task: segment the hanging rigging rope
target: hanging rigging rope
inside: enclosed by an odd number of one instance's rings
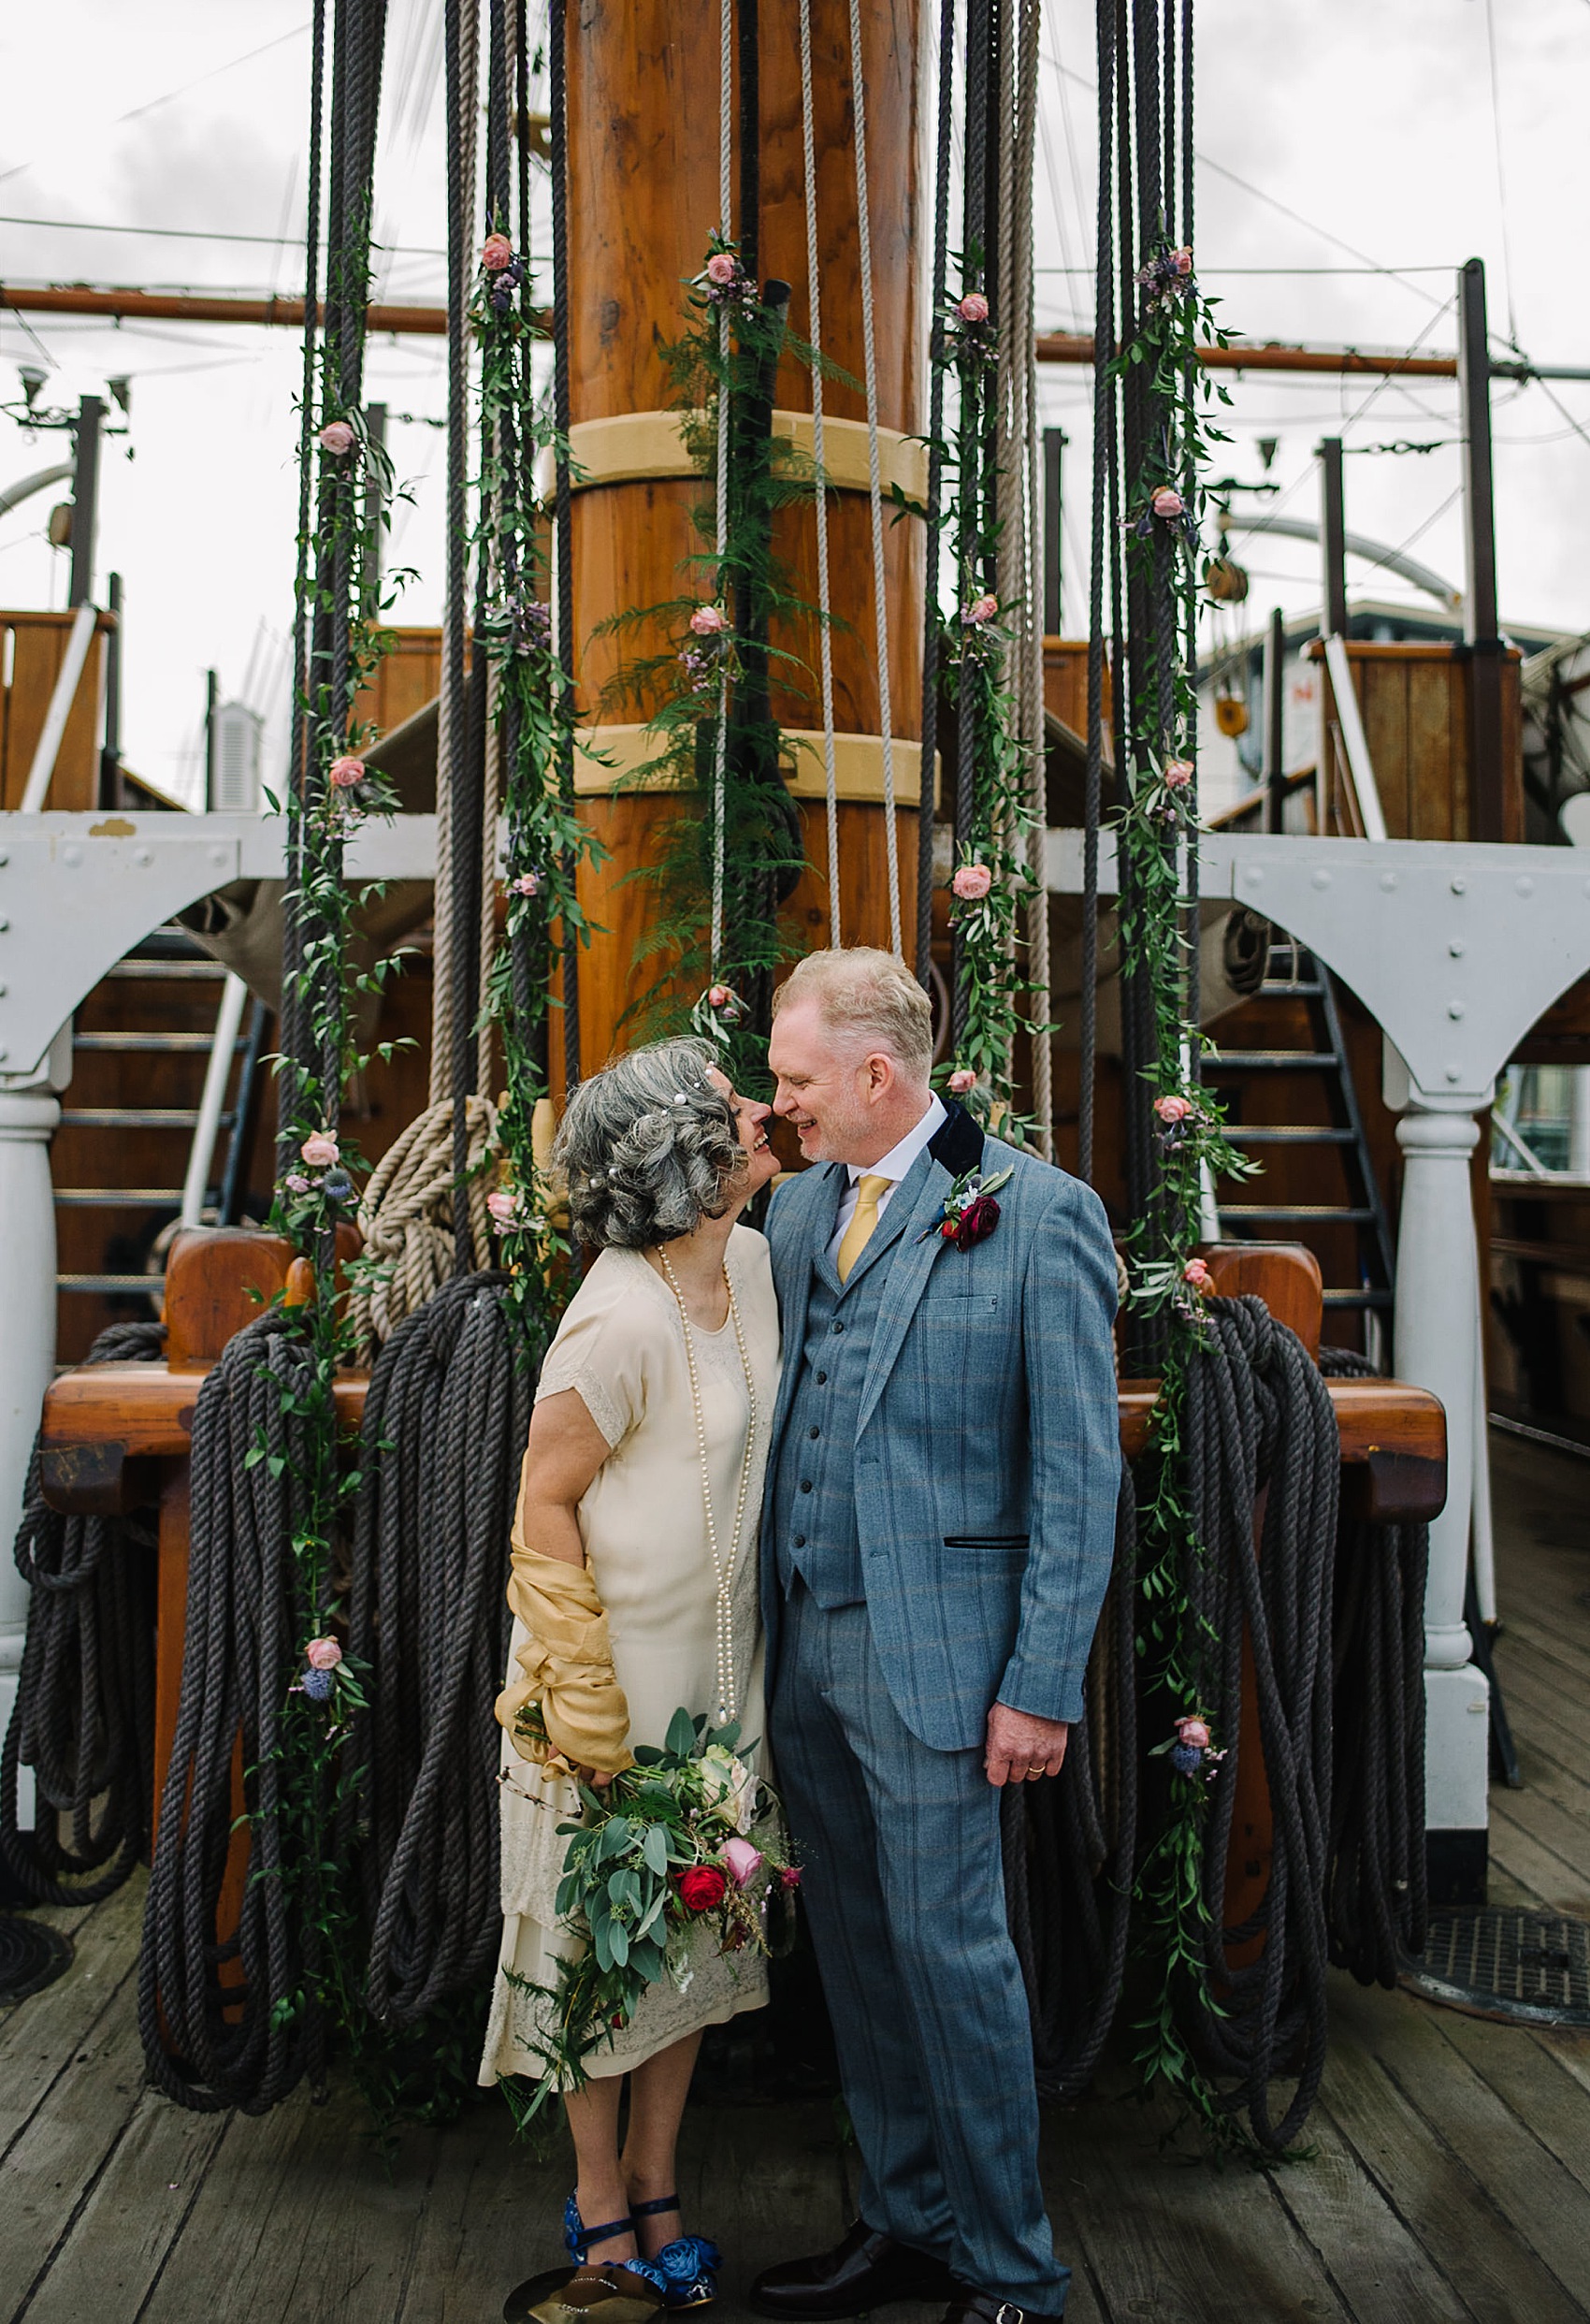
[[[834,725],[823,382],[811,29],[811,0],[800,0],[800,46],[802,86],[803,177],[810,340],[812,350],[814,502],[817,545],[819,664],[824,754],[828,879],[830,903],[829,944],[836,949],[843,944],[839,860],[839,829]],[[930,772],[924,772],[921,813],[931,825]]]
[[[921,777],[918,811],[917,976],[925,990],[932,990],[932,898],[938,716],[940,616],[938,602],[938,539],[942,509],[944,450],[945,333],[950,168],[953,137],[954,43],[955,0],[942,0],[937,44],[937,93],[932,297],[929,356],[930,377],[929,454],[924,531],[924,612],[922,662]]]
[[[724,937],[729,708],[729,664],[725,658],[719,679],[714,752],[712,894],[709,967],[715,980],[722,953]],[[717,318],[719,379],[716,415],[716,455],[715,553],[720,575],[729,539],[730,498],[730,451],[732,419],[728,377],[730,324],[727,304],[719,308]],[[731,202],[732,0],[720,0],[719,167],[719,236],[724,242],[731,241]]]
[[[0,1768],[0,1861],[35,1903],[87,1905],[113,1893],[147,1852],[152,1821],[151,1771],[153,1744],[154,1526],[149,1516],[66,1517],[50,1508],[43,1497],[39,1442],[36,1442],[29,1466],[15,1554],[18,1570],[29,1589],[26,1637]],[[115,1324],[96,1338],[85,1360],[89,1366],[152,1359],[162,1352],[166,1329],[156,1322]],[[23,1765],[32,1770],[35,1802],[32,1830],[21,1827],[19,1789]]]
[[[873,574],[891,952],[903,958],[895,795],[889,662],[889,632],[885,573],[883,516],[877,407],[877,387],[865,115],[865,74],[861,48],[860,0],[849,0],[849,33],[866,411]]]
[[[566,713],[559,722],[558,789],[566,809],[572,814],[574,803],[574,656],[571,541],[571,483],[568,440],[571,418],[569,318],[570,285],[567,213],[569,185],[565,10],[556,4],[549,10],[548,68],[553,273],[555,453],[554,558],[556,586],[555,630]],[[581,1079],[579,934],[571,918],[565,916],[562,943],[565,1103]],[[576,866],[571,854],[563,864],[566,883],[572,891]]]

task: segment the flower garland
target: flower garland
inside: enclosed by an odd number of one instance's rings
[[[1184,1485],[1188,1371],[1205,1339],[1205,1307],[1214,1278],[1195,1253],[1204,1187],[1211,1176],[1245,1176],[1255,1165],[1225,1138],[1221,1108],[1193,1076],[1201,1035],[1186,1013],[1188,938],[1183,930],[1183,856],[1195,846],[1195,678],[1178,651],[1198,597],[1198,478],[1211,443],[1223,440],[1199,406],[1229,398],[1196,363],[1199,340],[1227,343],[1197,285],[1188,247],[1151,251],[1135,278],[1143,296],[1135,329],[1114,363],[1118,378],[1146,366],[1147,448],[1123,516],[1128,574],[1145,604],[1172,617],[1145,623],[1142,689],[1129,714],[1131,783],[1114,816],[1121,870],[1120,952],[1147,985],[1153,1035],[1149,1064],[1158,1185],[1149,1216],[1135,1223],[1131,1241],[1133,1309],[1160,1322],[1165,1339],[1160,1387],[1140,1474],[1138,1509],[1138,1650],[1150,1697],[1169,1707],[1171,1734],[1150,1755],[1168,1760],[1163,1816],[1138,1867],[1136,1936],[1150,1991],[1135,2058],[1146,2084],[1163,2083],[1221,2143],[1242,2145],[1243,2135],[1192,2055],[1182,2028],[1195,2011],[1221,2012],[1208,1983],[1204,1856],[1211,1789],[1223,1761],[1204,1708],[1209,1636],[1190,1604],[1188,1568],[1204,1558]]]
[[[487,543],[493,588],[481,631],[496,678],[496,715],[503,771],[506,926],[487,983],[485,1009],[502,1042],[506,1084],[497,1124],[498,1183],[486,1198],[527,1354],[543,1349],[569,1294],[569,1244],[559,1223],[563,1213],[535,1141],[536,1105],[549,1094],[546,1053],[556,922],[588,943],[589,928],[575,893],[578,865],[600,859],[604,850],[561,793],[559,769],[574,724],[572,697],[564,680],[546,599],[548,516],[533,484],[536,456],[564,448],[533,392],[530,362],[541,333],[532,309],[529,268],[499,227],[484,241],[470,312],[480,354],[484,458],[481,533]]]
[[[778,912],[806,865],[802,830],[780,764],[788,748],[768,698],[771,668],[789,686],[805,677],[800,658],[769,641],[773,623],[821,617],[795,590],[770,544],[776,514],[809,499],[815,479],[810,462],[758,421],[771,409],[773,381],[781,354],[810,363],[824,359],[787,331],[783,307],[765,302],[733,243],[714,232],[701,270],[686,284],[689,319],[678,341],[662,349],[684,443],[703,479],[725,478],[724,507],[704,492],[693,515],[703,545],[686,563],[691,587],[669,602],[615,616],[603,629],[669,633],[666,646],[627,661],[607,695],[645,710],[653,753],[633,780],[706,795],[706,811],[678,814],[658,834],[656,860],[630,876],[654,886],[659,907],[637,951],[636,966],[658,965],[626,1013],[655,1035],[687,1021],[721,1043],[732,1079],[749,1089],[763,1078],[772,973],[794,950]],[[720,899],[723,941],[715,958],[711,930]],[[721,835],[712,806],[720,781],[724,806]],[[719,415],[727,415],[728,439],[720,460]]]
[[[997,546],[998,523],[988,456],[997,347],[988,298],[978,286],[980,253],[967,252],[961,295],[946,298],[933,359],[956,380],[959,393],[955,433],[936,446],[948,484],[940,525],[951,534],[956,572],[956,612],[941,631],[940,660],[947,693],[960,713],[961,749],[972,762],[971,824],[957,833],[957,864],[951,879],[955,975],[952,1059],[940,1075],[948,1092],[1005,1135],[1024,1140],[1036,1126],[1012,1111],[1015,1043],[1019,1034],[1046,1031],[1022,1012],[1023,916],[1039,885],[1031,865],[1028,838],[1035,824],[1006,671],[1012,621],[1024,617],[1020,606],[1003,606],[987,584]],[[894,487],[895,503],[925,517],[927,511]]]
[[[319,501],[311,536],[305,542],[296,617],[308,641],[305,692],[296,707],[303,751],[285,802],[297,960],[283,979],[283,1002],[308,1038],[279,1062],[285,1087],[283,1160],[268,1224],[296,1248],[283,1304],[296,1324],[304,1364],[282,1388],[283,1418],[294,1423],[295,1455],[275,1449],[263,1425],[244,1461],[278,1475],[291,1464],[296,1493],[293,1598],[304,1631],[300,1663],[279,1724],[281,1854],[289,1909],[304,1930],[304,1987],[276,2000],[278,2022],[317,2018],[349,2035],[357,2066],[367,2052],[359,1936],[348,1852],[354,1819],[348,1812],[357,1775],[345,1748],[353,1715],[367,1707],[363,1668],[346,1655],[335,1631],[341,1619],[337,1551],[346,1505],[360,1481],[345,1460],[333,1396],[337,1373],[355,1356],[347,1302],[335,1289],[338,1227],[354,1216],[358,1153],[340,1133],[340,1102],[348,1075],[369,1062],[354,1049],[349,1009],[349,944],[355,916],[379,890],[344,879],[345,845],[368,818],[393,812],[397,794],[361,754],[374,731],[356,718],[356,704],[394,640],[379,622],[406,576],[398,573],[376,584],[378,529],[387,525],[393,478],[384,449],[369,435],[355,381],[343,380],[341,346],[322,341],[302,457],[313,465]],[[333,259],[330,297],[363,312],[369,284],[368,202]],[[392,964],[383,960],[351,979],[354,988],[378,993]]]

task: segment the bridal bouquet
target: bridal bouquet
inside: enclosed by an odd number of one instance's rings
[[[663,1748],[638,1746],[634,1766],[614,1776],[602,1794],[582,1783],[583,1818],[556,1827],[569,1840],[556,1902],[560,1925],[583,1942],[559,1960],[556,1988],[513,1980],[542,2001],[536,2046],[545,2064],[530,2113],[552,2093],[584,2084],[584,2057],[627,2025],[645,1989],[669,1976],[683,1992],[691,1980],[690,1953],[705,1938],[716,1938],[719,1952],[781,1950],[792,1929],[792,1901],[801,1875],[790,1855],[778,1796],[737,1754],[738,1723],[714,1729],[681,1708],[672,1716]]]

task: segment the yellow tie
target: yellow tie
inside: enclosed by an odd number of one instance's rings
[[[846,1280],[877,1226],[879,1199],[895,1183],[886,1175],[863,1175],[859,1182],[857,1207],[842,1239],[837,1257],[837,1271],[843,1285]]]

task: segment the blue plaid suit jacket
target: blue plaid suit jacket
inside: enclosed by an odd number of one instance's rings
[[[1120,1460],[1111,1328],[1116,1305],[1116,1261],[1103,1204],[1081,1181],[982,1134],[958,1107],[892,1196],[881,1233],[906,1215],[891,1254],[855,1429],[854,1489],[866,1601],[877,1655],[901,1719],[929,1747],[947,1750],[980,1746],[990,1703],[1068,1721],[1080,1716],[1088,1653],[1111,1567]],[[779,1448],[799,1375],[814,1256],[830,1242],[846,1175],[843,1165],[811,1167],[777,1190],[766,1223],[787,1351],[767,1474],[776,1481]],[[1009,1168],[994,1232],[962,1253],[933,1230],[956,1176],[976,1161],[980,1142],[985,1177]],[[770,1673],[775,1673],[780,1596],[773,1550],[779,1512],[769,1502],[763,1523],[763,1592]]]

